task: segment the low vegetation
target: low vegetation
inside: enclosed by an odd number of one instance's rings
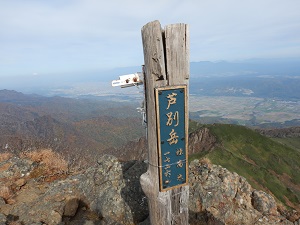
[[[55,174],[62,174],[67,173],[69,168],[67,162],[61,155],[56,152],[54,152],[50,149],[40,149],[42,150],[27,152],[23,152],[20,154],[21,158],[27,158],[32,161],[40,164],[45,170],[46,174],[52,175]]]
[[[0,153],[0,162],[4,161],[12,157],[13,155],[13,154],[5,152],[6,153]]]
[[[288,137],[286,138],[271,138],[275,141],[287,146],[296,150],[300,152],[300,137]]]
[[[15,193],[18,189],[18,186],[22,186],[26,183],[28,179],[36,178],[40,180],[45,182],[52,181],[58,179],[65,178],[69,171],[69,163],[59,154],[55,152],[50,149],[41,149],[36,151],[26,152],[21,152],[17,157],[30,161],[32,166],[34,167],[29,174],[21,174],[17,173],[7,179],[3,177],[0,189],[0,195],[6,202],[10,202]],[[12,158],[17,156],[9,152],[0,153],[0,171],[4,171],[8,169],[14,165]]]
[[[221,124],[215,124],[213,125],[206,125],[217,139],[219,144],[213,149],[215,150],[206,153],[205,156],[215,164],[218,164],[245,177],[253,187],[271,192],[277,199],[284,204],[293,208],[299,208],[300,204],[300,152],[285,145],[283,145],[269,138],[265,137],[250,129],[242,126]]]

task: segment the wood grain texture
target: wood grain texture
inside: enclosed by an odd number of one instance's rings
[[[145,94],[147,115],[147,136],[148,158],[149,164],[147,172],[140,177],[140,181],[144,192],[148,198],[148,202],[151,224],[159,224],[159,221],[166,220],[166,218],[162,218],[162,215],[169,214],[166,211],[167,206],[166,199],[159,191],[158,162],[157,135],[155,100],[155,96],[154,91],[155,87],[166,86],[165,60],[164,56],[163,39],[161,26],[158,21],[154,21],[145,25],[142,29],[142,37],[144,53],[145,75],[144,82],[146,86]]]
[[[188,26],[184,24],[167,25],[164,32],[162,29],[159,21],[154,21],[145,25],[142,29],[142,35],[144,55],[145,71],[144,83],[145,87],[145,95],[147,115],[147,129],[148,151],[148,158],[149,164],[147,172],[140,177],[140,182],[143,190],[148,198],[148,202],[150,214],[150,221],[152,225],[160,225],[188,224],[188,209],[189,187],[185,186],[163,192],[159,192],[159,176],[158,157],[157,134],[157,129],[155,103],[155,88],[170,85],[187,85],[189,77],[189,43]]]
[[[188,84],[189,74],[189,32],[188,25],[184,24],[173,24],[165,27],[165,31],[166,59],[167,77],[168,81],[168,85],[175,85]]]
[[[188,86],[189,82],[189,67],[189,29],[187,24],[181,24],[177,24],[167,25],[165,28],[165,43],[166,72],[168,81],[168,85],[187,85],[186,112],[187,117],[186,120],[186,137],[185,137],[187,145],[186,146],[186,151],[188,148],[188,99],[189,90]],[[171,204],[172,222],[169,224],[188,224],[188,210],[189,190],[189,186],[185,186],[168,191],[171,198]],[[186,157],[187,163],[186,165],[187,173],[186,175],[188,180],[188,157]]]

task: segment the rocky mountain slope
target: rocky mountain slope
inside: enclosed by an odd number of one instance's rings
[[[123,146],[119,148],[113,148],[105,149],[103,152],[107,154],[111,154],[115,156],[119,159],[123,161],[134,160],[142,160],[147,159],[147,142],[145,137],[142,137],[137,140],[130,141]],[[199,129],[194,131],[189,134],[189,155],[206,153],[210,151],[217,145],[217,141],[216,137],[212,135],[208,128]]]
[[[295,137],[300,137],[300,127],[287,127],[289,128],[285,128],[275,129],[276,128],[270,129],[256,129],[256,131],[263,135],[267,136],[268,137],[278,138]]]
[[[269,138],[265,137],[250,129],[242,126],[219,124],[207,126],[207,127],[218,140],[219,145],[212,151],[205,155],[215,164],[221,165],[231,171],[236,172],[240,175],[244,176],[253,187],[273,193],[280,202],[290,207],[300,210],[300,156],[300,152],[294,149],[276,142]]]
[[[269,193],[273,193],[277,200],[285,205],[300,211],[300,175],[298,171],[300,170],[300,152],[287,146],[283,145],[263,136],[256,132],[248,128],[241,126],[216,124],[212,125],[201,126],[189,134],[189,156],[190,160],[196,159],[200,159],[204,157],[209,158],[214,164],[222,166],[247,178],[248,182],[257,189],[265,191]],[[146,139],[142,138],[137,141],[132,141],[123,147],[116,149],[109,149],[105,154],[112,154],[123,160],[132,160],[130,159],[141,160],[147,158],[146,143]]]
[[[120,162],[113,156],[106,155],[97,159],[97,163],[84,171],[72,172],[65,168],[63,163],[59,164],[50,164],[46,160],[49,156],[61,158],[57,155],[47,155],[47,157],[34,153],[40,156],[35,158],[31,155],[26,155],[21,158],[15,156],[3,155],[0,161],[0,182],[1,186],[0,209],[0,224],[75,224],[124,224],[129,225],[138,224],[142,225],[149,224],[148,215],[147,200],[141,189],[139,182],[139,176],[146,171],[147,165],[140,161]],[[194,160],[190,163],[189,172],[190,197],[189,202],[189,221],[190,225],[205,224],[283,224],[291,225],[300,223],[299,213],[289,214],[280,207],[272,196],[266,193],[252,188],[246,179],[219,166],[211,164],[207,161]]]

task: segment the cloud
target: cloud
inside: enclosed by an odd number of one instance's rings
[[[174,23],[186,23],[190,25],[191,49],[191,61],[210,60],[230,60],[261,57],[277,57],[300,56],[299,48],[300,44],[300,15],[298,11],[300,7],[300,1],[296,0],[247,0],[243,1],[237,0],[155,0],[151,1],[141,0],[118,0],[110,1],[88,0],[58,0],[46,1],[30,0],[24,1],[16,0],[0,1],[0,65],[3,69],[0,75],[26,72],[31,74],[35,72],[41,73],[63,70],[67,71],[137,65],[143,63],[143,56],[140,30],[146,23],[157,19],[161,22],[162,26]],[[33,68],[40,68],[40,72]]]

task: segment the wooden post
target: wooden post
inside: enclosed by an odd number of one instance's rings
[[[189,34],[188,25],[184,24],[177,24],[167,25],[163,31],[159,21],[154,21],[145,25],[142,29],[142,35],[145,67],[144,71],[145,75],[144,79],[147,120],[148,159],[149,163],[148,170],[140,178],[141,185],[144,192],[148,198],[148,202],[150,215],[150,221],[152,225],[170,225],[179,224],[181,225],[188,224],[188,208],[189,186],[185,185],[163,191],[160,190],[160,168],[162,167],[159,160],[158,128],[156,111],[157,107],[155,92],[156,88],[172,86],[185,86],[188,94],[189,70]],[[188,99],[186,99],[186,109],[188,109]],[[185,142],[189,141],[186,137]],[[186,122],[188,125],[188,118]]]

